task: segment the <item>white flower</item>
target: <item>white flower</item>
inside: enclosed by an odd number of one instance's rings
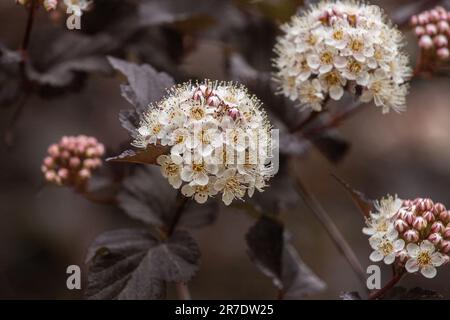
[[[217,191],[214,189],[215,177],[211,177],[208,184],[206,185],[202,185],[188,184],[184,185],[181,189],[181,192],[184,196],[189,197],[193,197],[197,203],[201,204],[206,202],[208,198],[213,196],[217,194]]]
[[[140,125],[134,134],[133,146],[145,149],[150,145],[167,145],[170,149],[170,155],[163,155],[156,159],[163,175],[174,188],[180,188],[183,195],[194,198],[198,203],[203,203],[211,196],[221,191],[224,204],[229,205],[234,198],[243,199],[247,190],[250,197],[255,190],[262,191],[271,176],[269,156],[263,152],[271,145],[270,126],[265,113],[260,107],[260,102],[243,87],[232,83],[221,83],[208,81],[200,84],[188,83],[171,88],[166,97],[151,106],[141,117]],[[239,161],[246,158],[248,154],[256,157],[256,162],[250,166],[241,166]]]
[[[317,111],[321,111],[322,107],[322,101],[324,100],[324,96],[322,91],[322,87],[318,79],[315,79],[311,81],[305,81],[302,85],[299,90],[299,95],[300,101],[304,104],[309,105],[313,110]]]
[[[171,149],[171,153],[180,154],[184,153],[186,150],[186,143],[188,140],[190,136],[190,134],[188,130],[184,128],[176,128],[171,134],[171,139],[170,137],[172,147]]]
[[[167,178],[170,184],[177,189],[181,187],[182,181],[180,176],[181,172],[181,168],[182,158],[178,155],[173,154],[170,156],[162,155],[157,158],[157,162],[161,167],[161,171],[163,176]]]
[[[337,70],[333,70],[333,71],[320,75],[319,78],[322,85],[322,88],[329,93],[330,97],[334,100],[340,100],[344,93],[344,88],[342,88],[346,85],[347,81],[347,80],[341,76],[341,75]]]
[[[274,66],[277,70],[274,77],[278,84],[281,92],[287,97],[294,101],[299,100],[302,104],[306,104],[315,110],[320,111],[327,95],[336,100],[341,100],[345,88],[354,94],[360,90],[354,90],[356,85],[363,91],[373,94],[366,94],[363,101],[368,102],[373,99],[378,106],[382,106],[383,114],[392,109],[399,111],[404,110],[405,98],[408,92],[406,82],[411,75],[407,57],[401,52],[403,39],[401,34],[387,19],[379,7],[355,1],[338,1],[323,1],[294,16],[289,23],[282,26],[285,35],[278,38],[275,48],[276,57],[274,61]],[[383,91],[380,98],[380,94],[374,94],[373,81],[373,74],[380,70],[384,71],[384,81],[395,84],[391,89]],[[327,85],[323,78],[325,74],[338,76],[340,85]],[[321,90],[310,89],[318,78],[323,86]],[[392,97],[388,98],[391,93]]]
[[[391,109],[397,112],[403,111],[404,109],[406,93],[408,89],[407,85],[398,86],[394,81],[390,79],[386,72],[378,68],[373,74],[371,74],[367,82],[367,86],[360,98],[362,102],[367,102],[373,99],[376,106],[382,107],[382,112],[387,113]]]
[[[241,199],[245,196],[246,188],[244,184],[244,177],[240,174],[238,174],[234,168],[229,168],[223,172],[223,175],[219,178],[217,180],[214,185],[214,189],[219,192],[220,191],[223,193],[222,198],[223,202],[227,205],[231,204],[232,201],[236,198]]]
[[[44,0],[43,4],[45,9],[48,11],[56,9],[58,5],[58,0]]]
[[[368,240],[371,246],[374,250],[370,256],[370,260],[376,262],[383,260],[385,264],[392,264],[395,260],[396,256],[402,251],[405,246],[404,240],[398,238],[398,233],[394,228],[392,231],[381,237],[377,236],[373,236]]]
[[[190,153],[186,153],[184,157],[184,165],[181,172],[181,179],[186,182],[191,182],[197,185],[204,186],[208,184],[209,180],[208,174],[216,175],[218,171],[218,165],[211,163],[206,159],[202,159],[204,158],[198,153],[194,153],[193,157]]]
[[[393,217],[400,209],[402,206],[403,200],[401,199],[396,195],[394,196],[388,195],[379,200],[374,203],[375,209],[376,209],[378,214],[389,219]]]
[[[393,229],[394,229],[393,225],[389,219],[385,217],[378,214],[373,214],[372,212],[370,216],[371,217],[366,220],[367,227],[363,228],[363,230],[362,230],[364,234],[369,235],[383,236],[389,232]]]
[[[410,257],[406,263],[405,268],[410,273],[414,273],[420,270],[421,274],[427,278],[434,278],[437,273],[436,267],[441,266],[445,261],[444,256],[440,253],[435,251],[435,246],[429,241],[425,240],[420,244],[420,248],[417,244],[413,243],[408,244],[406,248],[409,256]]]
[[[83,13],[83,11],[85,11],[89,10],[90,6],[92,5],[92,1],[90,0],[64,0],[64,2],[68,9],[74,14],[80,17]]]

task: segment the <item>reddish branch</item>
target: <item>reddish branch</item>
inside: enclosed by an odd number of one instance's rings
[[[400,271],[399,273],[394,273],[393,277],[391,279],[384,287],[377,291],[369,295],[368,299],[371,300],[379,299],[380,298],[385,294],[392,288],[397,284],[402,277],[404,273],[404,271]]]

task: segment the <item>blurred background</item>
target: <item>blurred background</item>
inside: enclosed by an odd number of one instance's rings
[[[92,74],[83,83],[83,87],[49,99],[36,94],[30,97],[15,124],[13,145],[8,148],[2,140],[0,153],[0,299],[76,299],[84,297],[81,290],[69,291],[66,287],[66,267],[73,264],[82,266],[83,286],[86,280],[84,258],[88,248],[97,235],[106,230],[140,224],[127,217],[119,208],[91,203],[68,189],[45,185],[39,168],[48,146],[64,135],[85,134],[95,136],[108,147],[116,150],[129,139],[127,132],[119,124],[118,111],[130,107],[120,94],[119,86],[125,80],[121,77]],[[401,198],[429,197],[450,207],[450,83],[449,78],[421,78],[412,83],[407,113],[382,115],[380,110],[370,105],[340,126],[341,135],[352,144],[349,153],[337,164],[332,164],[315,149],[290,161],[289,169],[298,172],[306,186],[319,200],[355,251],[364,267],[368,265],[370,250],[366,236],[360,232],[365,222],[345,191],[330,174],[335,174],[374,199],[387,194],[398,194]],[[127,53],[117,50],[124,57],[151,64],[173,75],[178,81],[188,77],[222,79],[229,79],[223,47],[243,55],[258,70],[270,71],[273,43],[279,24],[285,21],[302,3],[296,0],[262,0],[258,1],[228,1],[235,8],[230,11],[212,10],[210,20],[203,18],[194,21],[170,20],[148,25],[127,41]],[[215,224],[204,229],[193,231],[202,251],[201,269],[190,285],[194,299],[272,299],[277,295],[270,279],[261,274],[250,261],[246,252],[245,233],[254,222],[242,212],[222,209]],[[308,208],[299,200],[296,206],[282,212],[281,217],[292,234],[294,244],[305,262],[328,286],[323,292],[310,297],[314,299],[337,299],[342,291],[365,291],[359,281]],[[19,48],[26,22],[26,10],[11,0],[1,0],[0,5],[0,41],[11,49]],[[99,32],[89,25],[95,11],[86,15],[86,29],[70,31],[43,10],[38,11],[29,48],[41,46],[40,53],[44,57],[51,38],[39,43],[36,36],[46,28],[58,28],[68,32]],[[422,286],[450,297],[450,270],[449,266],[438,268],[438,277],[427,281],[421,276],[408,276],[400,283],[406,287]],[[383,7],[388,15],[395,13],[398,7],[418,1],[370,1]],[[1,108],[0,113],[0,128],[3,133],[9,125],[15,108]],[[416,55],[416,39],[407,31],[408,48],[413,65]],[[168,37],[177,39],[172,45],[155,35],[161,30]],[[196,1],[180,1],[179,14],[187,6],[196,6]],[[383,282],[387,281],[391,271],[387,267],[383,273]],[[242,30],[251,30],[251,40],[241,34]],[[155,8],[163,2],[153,0]]]

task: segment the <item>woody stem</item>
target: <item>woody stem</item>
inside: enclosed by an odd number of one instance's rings
[[[379,290],[369,295],[368,299],[371,300],[379,299],[380,298],[388,291],[396,285],[400,280],[404,274],[404,271],[400,271],[397,273],[395,273],[389,282],[385,284],[385,286]]]

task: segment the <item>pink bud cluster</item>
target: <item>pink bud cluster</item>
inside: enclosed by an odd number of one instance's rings
[[[425,198],[417,198],[413,200],[404,200],[402,208],[398,211],[394,217],[394,227],[399,233],[399,237],[403,239],[406,243],[414,243],[418,245],[425,240],[430,241],[435,247],[437,251],[444,255],[446,262],[449,262],[450,244],[450,213],[442,203],[434,203],[431,199]]]
[[[350,26],[355,27],[358,23],[359,17],[357,13],[353,14],[349,14],[345,12],[342,12],[338,7],[335,7],[326,9],[319,15],[318,20],[320,20],[323,24],[328,25],[334,25],[340,19],[347,20]]]
[[[419,38],[419,46],[424,50],[435,52],[437,57],[441,60],[448,60],[450,57],[449,45],[450,31],[450,12],[439,6],[431,10],[425,11],[417,15],[411,16],[411,24],[417,37]]]
[[[192,98],[197,101],[204,100],[209,106],[218,108],[219,113],[220,112],[224,111],[235,121],[240,118],[241,114],[239,110],[235,105],[228,103],[219,97],[213,88],[210,88],[205,85],[199,85],[196,89]]]
[[[96,138],[83,135],[77,136],[66,136],[62,137],[59,143],[50,145],[48,149],[48,155],[44,160],[41,168],[46,180],[46,181],[60,185],[73,186],[76,188],[83,188],[90,177],[93,170],[101,166],[102,162],[101,158],[105,151],[104,145],[98,142]]]

